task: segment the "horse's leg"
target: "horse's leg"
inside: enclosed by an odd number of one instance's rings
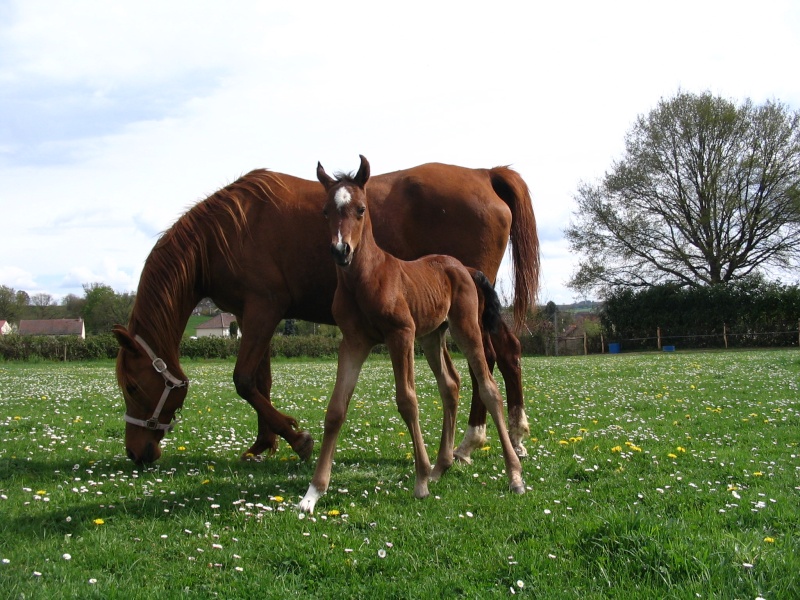
[[[430,476],[431,481],[436,481],[452,464],[454,459],[453,448],[460,382],[460,377],[453,364],[446,347],[446,328],[443,327],[431,334],[420,338],[420,343],[428,363],[437,381],[438,390],[443,403],[443,424],[441,440],[436,462]]]
[[[429,494],[428,485],[431,469],[419,422],[419,415],[417,398],[415,390],[414,371],[414,333],[406,329],[387,336],[386,343],[392,362],[396,386],[396,400],[398,409],[409,430],[414,448],[415,470],[416,474],[414,492],[415,498],[426,498]]]
[[[505,383],[507,410],[508,408],[508,429],[510,438],[515,451],[520,458],[526,457],[528,453],[523,444],[523,439],[531,434],[524,406],[521,365],[521,345],[518,339],[503,322],[497,332],[491,334],[491,339],[497,359],[497,365],[503,377]]]
[[[478,383],[473,370],[469,366],[469,372],[472,385],[472,393],[470,411],[467,430],[461,443],[455,451],[455,458],[461,462],[468,464],[472,464],[471,452],[485,445],[487,440],[486,433],[486,423],[487,411],[484,403],[480,396]],[[488,334],[482,331],[482,339],[485,359],[490,373],[493,369],[495,362],[495,354]]]
[[[371,346],[367,343],[350,343],[345,337],[340,345],[336,380],[324,419],[324,430],[320,453],[310,485],[304,497],[298,505],[300,511],[313,514],[316,502],[326,491],[329,485],[334,453],[340,430],[345,420],[348,407],[356,385],[361,368],[369,353]]]
[[[310,434],[304,431],[296,431],[298,424],[295,419],[281,413],[274,408],[270,400],[270,391],[272,382],[269,353],[269,341],[284,311],[273,307],[269,308],[259,305],[257,309],[245,309],[242,322],[242,337],[233,377],[237,393],[249,403],[258,414],[258,434],[255,442],[242,458],[256,457],[268,449],[273,454],[277,448],[276,433],[284,438],[304,461],[310,458],[313,448],[313,440]]]
[[[520,494],[525,493],[520,461],[514,450],[504,421],[502,407],[502,398],[496,383],[490,373],[486,362],[479,327],[468,318],[458,316],[450,319],[450,329],[454,339],[459,345],[475,375],[480,396],[496,426],[503,453],[511,491]]]

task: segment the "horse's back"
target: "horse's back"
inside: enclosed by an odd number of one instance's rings
[[[372,220],[376,239],[383,249],[399,258],[410,260],[429,254],[447,254],[455,257],[466,265],[480,269],[493,281],[496,276],[508,240],[511,224],[511,213],[507,205],[493,190],[489,169],[472,169],[438,163],[430,163],[372,178],[367,187],[370,196]]]

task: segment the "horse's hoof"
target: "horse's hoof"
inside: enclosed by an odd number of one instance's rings
[[[313,451],[314,441],[311,435],[307,432],[302,432],[299,442],[292,446],[302,461],[306,461],[310,459]]]
[[[514,485],[510,486],[510,489],[512,493],[519,495],[525,494],[526,490],[523,484],[519,484],[521,485]]]
[[[264,459],[261,455],[253,453],[252,451],[248,451],[241,455],[241,460],[251,462],[260,462]]]

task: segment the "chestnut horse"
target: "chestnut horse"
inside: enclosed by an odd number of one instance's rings
[[[363,364],[374,346],[385,342],[391,359],[395,378],[397,407],[409,430],[413,444],[415,468],[414,497],[423,498],[429,496],[428,479],[437,480],[453,463],[453,444],[459,386],[457,373],[453,372],[445,341],[447,328],[464,354],[477,381],[479,394],[497,427],[512,492],[525,493],[519,458],[514,452],[502,415],[502,398],[485,359],[481,323],[500,322],[500,303],[492,286],[481,272],[468,269],[456,259],[445,255],[428,255],[413,261],[403,261],[381,250],[373,236],[368,199],[365,189],[370,169],[368,161],[362,156],[356,176],[340,175],[334,180],[318,163],[316,175],[328,194],[323,210],[329,224],[330,247],[336,264],[337,284],[332,307],[333,316],[343,335],[339,350],[336,382],[325,414],[323,439],[319,458],[308,490],[298,507],[303,512],[313,513],[317,501],[328,489],[336,443]],[[421,431],[414,377],[414,339],[418,339],[436,377],[444,408],[443,429],[436,463],[432,472]]]
[[[145,262],[129,324],[112,329],[121,346],[115,371],[126,405],[125,445],[129,458],[138,463],[156,461],[162,453],[159,444],[183,403],[189,387],[179,361],[179,344],[187,321],[199,300],[209,296],[219,308],[236,315],[242,335],[233,377],[237,393],[255,408],[259,420],[256,440],[242,457],[256,456],[276,449],[278,434],[305,460],[312,454],[313,441],[308,433],[297,429],[297,421],[272,407],[269,342],[280,319],[293,318],[332,324],[331,306],[337,278],[324,241],[326,226],[318,214],[326,196],[319,183],[265,170],[255,170],[196,204],[160,237]],[[368,185],[375,237],[387,251],[406,260],[433,253],[446,253],[481,271],[494,283],[509,237],[512,243],[515,319],[518,324],[537,295],[539,262],[538,237],[528,188],[518,174],[509,168],[472,169],[440,164],[429,164],[373,177]],[[489,343],[506,383],[510,434],[519,454],[526,452],[521,442],[527,431],[521,380],[519,342],[504,324]],[[486,413],[482,402],[473,398],[469,427],[457,454],[468,460],[469,452],[484,440]]]

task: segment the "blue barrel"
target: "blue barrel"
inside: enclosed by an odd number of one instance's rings
[[[620,353],[621,346],[620,343],[609,343],[609,353],[612,354],[616,354]]]

